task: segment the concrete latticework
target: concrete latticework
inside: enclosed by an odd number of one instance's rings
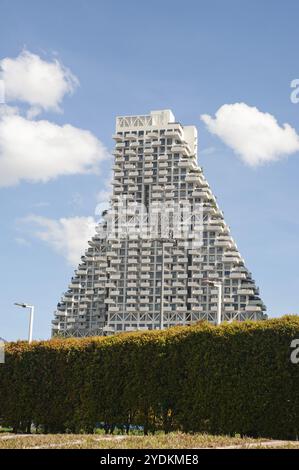
[[[66,292],[58,305],[53,324],[53,335],[82,336],[104,334],[135,329],[152,329],[205,320],[216,323],[217,313],[217,289],[209,281],[221,281],[222,287],[221,320],[263,319],[265,307],[259,296],[259,292],[237,248],[209,186],[197,161],[197,132],[195,126],[183,126],[175,120],[170,110],[152,112],[146,116],[132,116],[118,117],[116,123],[113,192],[110,209],[99,224],[96,232]],[[180,223],[184,219],[188,227],[181,228]]]

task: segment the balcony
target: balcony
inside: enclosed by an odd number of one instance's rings
[[[202,270],[201,269],[199,265],[190,265],[188,269],[193,272],[197,272]]]
[[[119,296],[120,295],[120,291],[118,290],[113,290],[111,289],[109,293],[111,297]]]
[[[241,257],[238,251],[236,250],[228,250],[225,252],[225,256],[230,257],[230,256],[233,257],[237,257],[241,258]]]
[[[172,290],[170,289],[164,289],[164,295],[167,296],[171,296],[172,294]]]
[[[177,291],[177,295],[182,296],[188,295],[187,294],[187,290],[185,289],[178,289]]]
[[[136,311],[136,307],[129,307],[129,305],[126,309],[128,313],[135,313]],[[126,327],[126,329],[130,328],[131,327]],[[133,328],[133,330],[136,330],[136,328]]]
[[[176,306],[176,311],[180,313],[183,313],[187,311],[187,310],[186,306],[178,306],[177,308]]]
[[[141,313],[144,313],[149,312],[149,307],[147,306],[140,306],[139,310],[140,310]],[[148,328],[143,328],[146,329]]]
[[[239,256],[234,255],[236,256],[227,255],[226,252],[223,254],[223,262],[240,263],[242,262],[242,258],[238,255]]]
[[[202,189],[197,189],[196,191],[196,195],[197,197],[206,198],[210,198],[211,194],[212,193],[208,190]],[[193,190],[193,194],[194,196],[194,192]]]
[[[159,132],[157,131],[149,131],[146,135],[147,138],[159,138]]]
[[[130,155],[134,156],[136,155],[136,151],[132,149],[128,148],[130,149],[126,150],[126,155],[132,156]]]
[[[117,149],[121,149],[125,148],[125,143],[123,142],[118,142],[115,144],[115,148]]]
[[[138,251],[129,249],[128,251],[128,255],[129,257],[133,257],[133,258],[138,256]],[[132,262],[138,262],[137,259],[133,259]]]
[[[150,288],[150,283],[148,282],[140,282],[140,287],[143,288],[147,289]]]
[[[147,170],[152,170],[153,166],[153,163],[150,161],[144,163],[144,168]],[[147,158],[149,158],[148,156]],[[150,158],[152,158],[151,156]]]
[[[177,278],[178,276],[178,279],[187,279],[188,277],[188,275],[186,274],[178,274]]]
[[[167,129],[169,130],[165,130],[164,136],[167,137],[173,138],[180,139],[182,138],[182,134],[180,130],[178,129]]]
[[[107,251],[106,254],[107,257],[116,257],[117,255],[118,254],[113,251]]]
[[[116,312],[119,312],[119,307],[117,306],[110,306],[109,304],[108,311],[110,312],[114,312],[112,313]]]
[[[87,270],[79,270],[81,269],[77,270],[77,275],[86,275],[87,274]]]
[[[197,305],[192,305],[191,310],[193,312],[202,312],[203,310],[203,309],[202,305],[196,304]]]
[[[192,295],[197,295],[195,296],[202,295],[203,295],[203,290],[201,289],[195,289],[193,290],[192,291]]]
[[[129,192],[137,192],[138,190],[138,186],[134,185],[136,186],[129,186],[128,191]]]
[[[245,306],[245,311],[255,312],[259,312],[263,310],[262,309],[261,306],[248,304],[248,305]]]
[[[211,279],[219,278],[218,277],[218,273],[214,272],[209,272],[208,274],[208,278]]]
[[[70,289],[81,288],[81,284],[77,283],[70,283],[69,286]]]
[[[194,173],[190,173],[192,174],[187,174],[185,178],[185,181],[188,182],[195,182],[202,183],[202,179],[200,174]]]
[[[182,160],[178,162],[178,167],[181,168],[188,168],[190,169],[194,167],[194,163],[190,160],[182,159]]]
[[[139,144],[137,140],[135,140],[130,143],[130,148],[137,148]]]
[[[154,191],[158,192],[162,192],[163,190],[162,186],[160,185],[155,185],[157,186],[153,186],[152,189]]]
[[[124,137],[125,140],[134,141],[136,140],[136,134],[126,134]]]
[[[141,273],[141,274],[140,276],[142,280],[150,280],[150,275],[147,273]]]
[[[188,155],[190,152],[189,148],[184,145],[185,144],[176,144],[172,146],[171,151],[174,153],[180,153],[184,155]]]
[[[252,289],[239,289],[237,292],[238,295],[254,295],[254,290]]]
[[[123,136],[118,134],[113,134],[112,137],[115,141],[119,142],[123,140]]]
[[[151,267],[149,266],[147,266],[141,265],[141,272],[149,272],[151,271]]]
[[[230,278],[233,279],[246,279],[246,273],[240,272],[231,272],[230,274]]]
[[[231,248],[232,247],[232,243],[229,241],[215,240],[214,246],[219,247],[227,248]]]

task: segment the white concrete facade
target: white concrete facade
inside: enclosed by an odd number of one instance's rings
[[[265,308],[251,274],[247,269],[227,226],[222,213],[197,161],[197,129],[193,126],[184,126],[176,122],[171,110],[161,110],[142,116],[122,116],[116,118],[113,187],[110,209],[98,227],[67,290],[58,305],[52,327],[52,335],[83,336],[103,334],[139,329],[155,329],[165,327],[205,320],[216,323],[217,315],[217,290],[206,280],[222,282],[222,320],[266,319]],[[193,210],[200,205],[202,221],[200,237],[194,230],[185,235],[174,236],[175,229],[173,221],[171,234],[162,232],[160,225],[154,236],[140,226],[151,226],[153,219],[151,208],[157,204],[163,206],[162,214],[175,205],[176,209],[170,209],[174,221],[180,206],[185,203]],[[126,200],[126,211],[122,218],[126,223],[127,236],[120,228],[119,199]],[[193,229],[195,225],[195,215],[190,218]],[[111,232],[112,220],[115,231]]]

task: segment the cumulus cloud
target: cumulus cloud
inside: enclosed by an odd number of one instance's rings
[[[15,241],[18,245],[28,247],[30,246],[30,242],[24,238],[22,237],[15,237]]]
[[[97,217],[97,221],[102,219],[102,213],[110,208],[110,201],[112,194],[112,189],[111,182],[113,178],[112,172],[108,172],[110,173],[106,176],[106,178],[103,182],[102,188],[96,195],[96,201],[95,216]]]
[[[17,107],[1,104],[0,109],[0,187],[11,186],[16,184],[23,180],[31,182],[46,182],[59,176],[98,172],[100,162],[109,155],[103,144],[90,132],[67,124],[61,126],[46,120],[39,120],[35,119],[41,110],[59,110],[63,97],[67,94],[72,93],[78,84],[77,78],[56,59],[48,62],[28,51],[24,51],[17,57],[0,60],[1,78],[5,85],[5,94],[6,102],[13,101],[22,101],[29,105],[27,116]]]
[[[9,114],[0,118],[0,187],[15,185],[21,180],[33,182],[46,182],[58,176],[97,172],[99,167],[99,162],[107,157],[108,153],[100,141],[91,133],[68,124],[61,126],[45,120],[31,121],[17,114]]]
[[[0,61],[0,70],[5,89],[5,98],[7,102],[12,101],[19,101],[24,102],[30,105],[29,116],[31,118],[36,116],[41,110],[50,111],[59,111],[62,100],[66,94],[74,93],[73,92],[80,82],[72,72],[56,59],[52,61],[46,61],[42,59],[37,55],[25,50],[15,58],[6,57]]]
[[[77,266],[88,245],[87,242],[94,235],[96,228],[96,224],[93,217],[76,217],[53,219],[36,215],[29,215],[20,221],[27,226],[31,234],[44,242],[57,253],[62,255],[71,266]]]
[[[233,104],[226,104],[220,107],[217,111],[214,118],[206,114],[202,115],[201,118],[211,133],[216,135],[227,145],[233,149],[236,154],[240,156],[243,161],[250,166],[255,167],[272,161],[276,161],[299,150],[299,137],[295,130],[287,123],[280,126],[274,116],[268,113],[262,112],[255,107],[251,107],[244,103],[237,103]]]

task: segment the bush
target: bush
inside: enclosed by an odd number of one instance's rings
[[[233,435],[237,433],[254,437],[295,438],[299,435],[299,366],[290,362],[290,343],[295,338],[299,338],[299,316],[289,316],[273,320],[224,324],[218,327],[204,323],[189,327],[178,327],[163,331],[141,332],[120,334],[109,338],[95,337],[80,339],[55,339],[29,344],[24,342],[6,344],[6,363],[1,365],[0,386],[0,417],[2,422],[19,432],[29,431],[31,424],[38,426],[45,432],[93,432],[97,426],[102,425],[108,433],[116,427],[128,432],[131,426],[142,426],[145,432],[181,430],[187,432],[204,432]]]

